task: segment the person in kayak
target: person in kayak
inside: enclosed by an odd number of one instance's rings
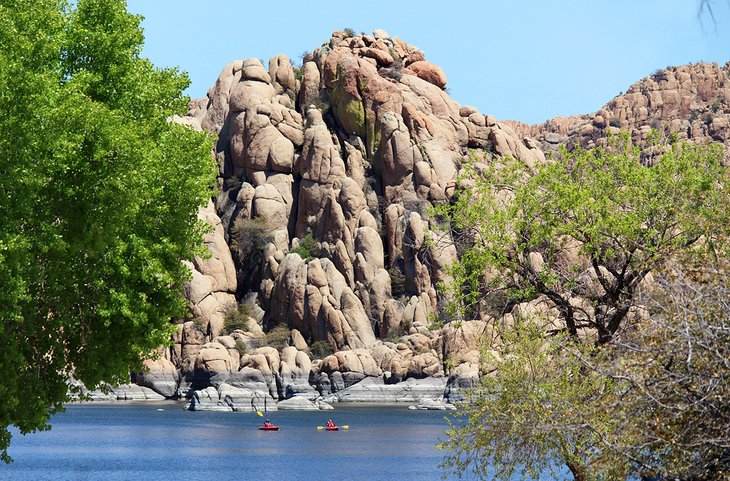
[[[336,426],[332,420],[330,418],[325,425],[329,428],[333,428],[336,427]]]
[[[271,423],[270,423],[269,419],[266,419],[264,423],[264,427],[271,427]]]

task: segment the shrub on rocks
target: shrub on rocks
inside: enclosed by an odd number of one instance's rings
[[[265,345],[275,348],[279,350],[284,348],[288,346],[288,342],[291,335],[291,330],[289,327],[282,324],[277,324],[271,331],[266,334]]]
[[[264,218],[238,218],[234,224],[231,241],[232,247],[238,253],[241,258],[245,258],[255,254],[258,250],[259,253],[271,239],[272,235],[272,230]]]
[[[235,343],[235,347],[237,351],[238,351],[240,355],[244,355],[246,354],[248,349],[246,344],[243,340],[239,338],[240,339],[236,339]]]
[[[390,331],[385,338],[386,341],[396,344],[400,342],[403,337],[408,335],[411,325],[410,323],[405,323]]]
[[[254,318],[255,313],[254,313],[252,304],[242,302],[237,305],[232,307],[226,311],[224,321],[224,331],[229,334],[236,330],[240,330],[244,332],[249,332],[248,323],[250,318]]]
[[[405,283],[405,277],[401,270],[397,266],[391,267],[388,272],[391,279],[391,293],[393,298],[399,298],[405,296],[406,292]]]
[[[316,257],[319,250],[319,245],[318,247],[317,242],[314,238],[311,233],[300,240],[298,246],[292,248],[290,252],[298,254],[300,257],[306,261],[311,260]]]
[[[330,343],[326,341],[321,340],[313,343],[309,348],[310,353],[314,359],[323,359],[328,356],[334,353],[334,351]]]

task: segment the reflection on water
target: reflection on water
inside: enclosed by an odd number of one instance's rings
[[[22,436],[15,433],[10,451],[15,460],[11,466],[0,466],[0,480],[158,480],[189,479],[201,476],[217,480],[255,479],[260,480],[438,480],[442,477],[438,465],[442,457],[434,448],[447,426],[442,412],[410,411],[404,408],[340,405],[332,412],[272,412],[267,415],[274,424],[282,426],[279,432],[264,432],[257,429],[262,420],[254,413],[206,413],[182,411],[182,404],[90,404],[69,406],[67,412],[54,417],[51,431]],[[332,432],[317,430],[329,417],[341,425],[349,425],[351,429]]]

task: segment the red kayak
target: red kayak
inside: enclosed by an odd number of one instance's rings
[[[326,427],[325,430],[330,431],[338,431],[339,429],[339,427],[335,426],[333,427]]]
[[[269,426],[259,426],[258,428],[259,430],[270,431],[277,431],[281,428],[278,426],[271,425]]]

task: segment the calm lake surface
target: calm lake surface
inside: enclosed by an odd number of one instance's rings
[[[283,427],[279,432],[264,432],[256,429],[262,419],[254,413],[185,412],[180,403],[74,404],[52,419],[53,430],[21,436],[14,432],[9,454],[16,460],[11,466],[0,465],[0,480],[194,480],[381,480],[439,480],[441,455],[434,447],[447,427],[443,411],[409,411],[407,407],[347,405],[339,403],[334,411],[301,412],[285,411],[267,413],[272,423]],[[315,426],[324,424],[329,417],[340,425],[350,425],[350,430],[335,432],[318,431]]]

